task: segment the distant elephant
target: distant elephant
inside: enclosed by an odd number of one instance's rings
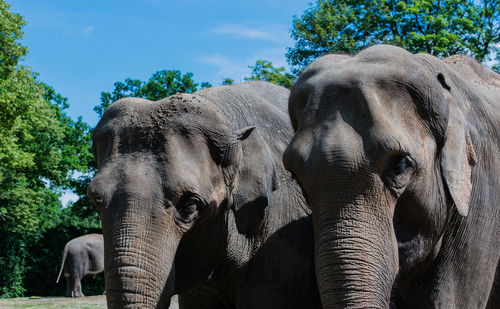
[[[288,89],[264,82],[249,82],[244,84],[207,88],[191,94],[177,94],[156,102],[135,98],[123,98],[112,104],[103,115],[94,132],[93,145],[98,171],[88,188],[88,194],[101,217],[105,244],[105,274],[108,308],[166,308],[172,295],[179,294],[179,308],[316,308],[320,306],[314,271],[312,223],[309,209],[297,184],[283,167],[281,156],[293,133],[287,114]]]
[[[64,250],[62,261],[58,277],[55,283],[58,283],[64,268],[64,276],[66,280],[66,297],[83,297],[81,285],[81,280],[85,275],[96,274],[103,272],[104,268],[104,253],[103,236],[100,234],[88,234],[73,239],[66,243]]]
[[[485,308],[489,299],[499,301],[492,288],[500,254],[500,76],[466,56],[456,55],[442,60],[426,54],[414,55],[400,48],[387,45],[377,45],[363,50],[355,56],[339,55],[325,55],[305,69],[292,89],[289,102],[289,113],[296,133],[284,154],[285,167],[293,173],[303,188],[312,212],[315,240],[315,260],[322,305],[326,308]]]

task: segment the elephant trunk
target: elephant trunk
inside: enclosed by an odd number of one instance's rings
[[[313,214],[315,230],[315,250],[316,268],[322,303],[325,308],[389,308],[391,291],[398,265],[397,247],[392,227],[392,216],[382,216],[376,212],[377,204],[366,205],[354,204],[333,205],[329,203],[316,208],[320,211]]]
[[[129,202],[115,207],[122,207],[121,216],[105,217],[113,223],[103,222],[103,230],[105,246],[105,271],[106,293],[108,308],[167,308],[174,293],[175,285],[175,271],[174,262],[175,254],[180,238],[172,226],[173,221],[171,212],[159,206],[155,207],[139,201]],[[148,213],[144,213],[144,209],[149,209]]]
[[[167,286],[162,287],[154,282],[161,281],[155,274],[143,269],[132,266],[117,266],[106,271],[106,288],[108,308],[168,308],[173,289]]]

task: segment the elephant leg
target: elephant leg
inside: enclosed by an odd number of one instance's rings
[[[494,281],[491,289],[486,309],[489,309],[500,308],[500,260],[497,265]]]
[[[68,297],[72,297],[72,291],[73,289],[72,284],[72,280],[70,276],[66,276],[65,274],[66,285],[66,289],[65,296]]]
[[[84,297],[84,296],[81,289],[81,278],[77,277],[74,278],[73,296],[74,297]]]

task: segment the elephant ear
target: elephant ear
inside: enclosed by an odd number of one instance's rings
[[[445,142],[441,154],[441,170],[443,179],[448,189],[452,199],[460,215],[467,216],[469,209],[469,202],[472,190],[471,175],[471,167],[476,165],[476,156],[467,127],[467,123],[463,114],[450,92],[451,88],[446,82],[443,74],[439,73],[437,77],[444,89],[444,96],[448,104],[448,119]]]
[[[253,226],[264,216],[264,210],[268,205],[271,192],[278,189],[278,179],[276,169],[273,158],[264,140],[255,128],[255,125],[238,130],[235,134],[241,148],[241,153],[240,160],[231,199],[231,207],[234,213],[236,223],[238,231],[242,234],[247,234],[251,231]]]

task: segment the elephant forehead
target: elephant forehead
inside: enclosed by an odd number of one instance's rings
[[[206,166],[211,163],[211,159],[208,147],[203,137],[196,135],[187,136],[178,134],[170,134],[165,137],[166,145],[164,156],[170,170],[185,170],[189,169],[198,170],[201,172],[202,166]],[[194,174],[199,172],[193,171]]]
[[[142,154],[147,153],[162,162],[170,162],[176,166],[204,164],[211,158],[207,144],[209,136],[208,131],[215,132],[222,131],[217,129],[222,124],[213,119],[209,119],[202,113],[187,109],[173,115],[165,116],[166,110],[162,102],[142,109],[140,116],[123,113],[113,118],[108,118],[106,122],[99,125],[94,134],[94,150],[100,162],[114,155]]]
[[[130,127],[151,129],[153,127],[162,127],[180,116],[188,114],[193,116],[207,114],[211,109],[210,104],[198,96],[191,94],[177,94],[156,102],[138,98],[123,98],[113,103],[106,111],[96,127],[95,136],[107,131],[120,131],[125,128]]]
[[[199,136],[193,136],[187,137],[170,131],[164,138],[160,152],[156,149],[139,148],[135,145],[113,153],[108,161],[99,168],[100,177],[106,180],[100,183],[107,186],[114,183],[116,187],[127,192],[137,191],[139,182],[158,197],[165,193],[165,202],[174,201],[187,191],[205,197],[212,195],[214,191],[219,191],[220,184],[224,184],[220,169],[211,159],[210,153],[205,141]],[[161,188],[160,195],[156,192]]]
[[[373,126],[377,119],[384,119],[388,122],[395,122],[397,126],[403,128],[410,122],[414,121],[417,116],[413,99],[407,88],[399,83],[395,83],[383,81],[355,79],[351,81],[343,80],[337,83],[335,80],[327,82],[321,89],[316,89],[310,96],[304,111],[304,117],[313,117],[315,122],[330,121],[337,112],[341,113],[344,120],[350,123],[353,127],[360,126],[358,127],[368,128]]]
[[[308,135],[323,142],[312,142],[315,146],[322,148],[324,153],[342,157],[355,156],[360,153],[370,154],[374,156],[370,160],[379,161],[378,155],[391,151],[410,152],[423,155],[432,143],[432,135],[419,116],[411,94],[406,86],[396,83],[383,81],[371,83],[357,83],[350,85],[342,84],[342,86],[335,84],[324,88],[320,95],[310,98],[303,114],[302,125],[299,130],[303,135],[304,131],[311,131]]]
[[[200,132],[201,124],[203,120],[198,117],[188,116],[181,119],[174,119],[164,120],[160,123],[152,117],[142,118],[142,120],[131,121],[128,119],[115,119],[99,127],[94,134],[94,150],[98,156],[107,156],[118,153],[123,154],[137,152],[152,152],[158,155],[165,153],[172,136],[182,136],[188,140],[196,141],[198,143],[204,143],[203,136]],[[101,150],[106,150],[106,154]]]
[[[343,57],[339,59],[337,55],[326,56],[313,66],[314,74],[304,74],[304,78],[299,80],[291,95],[291,113],[303,117],[303,125],[319,123],[323,121],[327,122],[338,112],[342,114],[342,118],[354,128],[364,131],[375,126],[379,128],[393,126],[392,131],[399,129],[413,130],[422,129],[419,113],[421,106],[433,99],[440,99],[436,94],[440,86],[435,77],[431,76],[427,69],[420,65],[413,55],[394,47],[381,46],[377,48],[371,48],[355,57]],[[395,53],[394,57],[390,57],[391,53]]]
[[[306,69],[299,79],[298,84],[305,87],[295,87],[292,91],[291,97],[294,96],[293,92],[304,91],[308,92],[312,90],[316,93],[326,88],[332,89],[336,88],[338,89],[355,87],[359,85],[367,85],[381,83],[392,83],[402,85],[406,85],[416,91],[425,91],[436,87],[435,77],[426,65],[424,65],[420,59],[402,49],[392,46],[379,45],[367,49],[352,57],[340,55],[327,55],[317,60]]]
[[[223,184],[223,180],[221,172],[216,163],[212,160],[209,149],[205,141],[201,136],[195,135],[187,136],[176,134],[171,134],[166,137],[166,147],[161,159],[159,161],[160,168],[162,175],[163,186],[167,193],[169,199],[173,199],[183,192],[189,192],[198,194],[202,196],[210,195],[218,187]]]

